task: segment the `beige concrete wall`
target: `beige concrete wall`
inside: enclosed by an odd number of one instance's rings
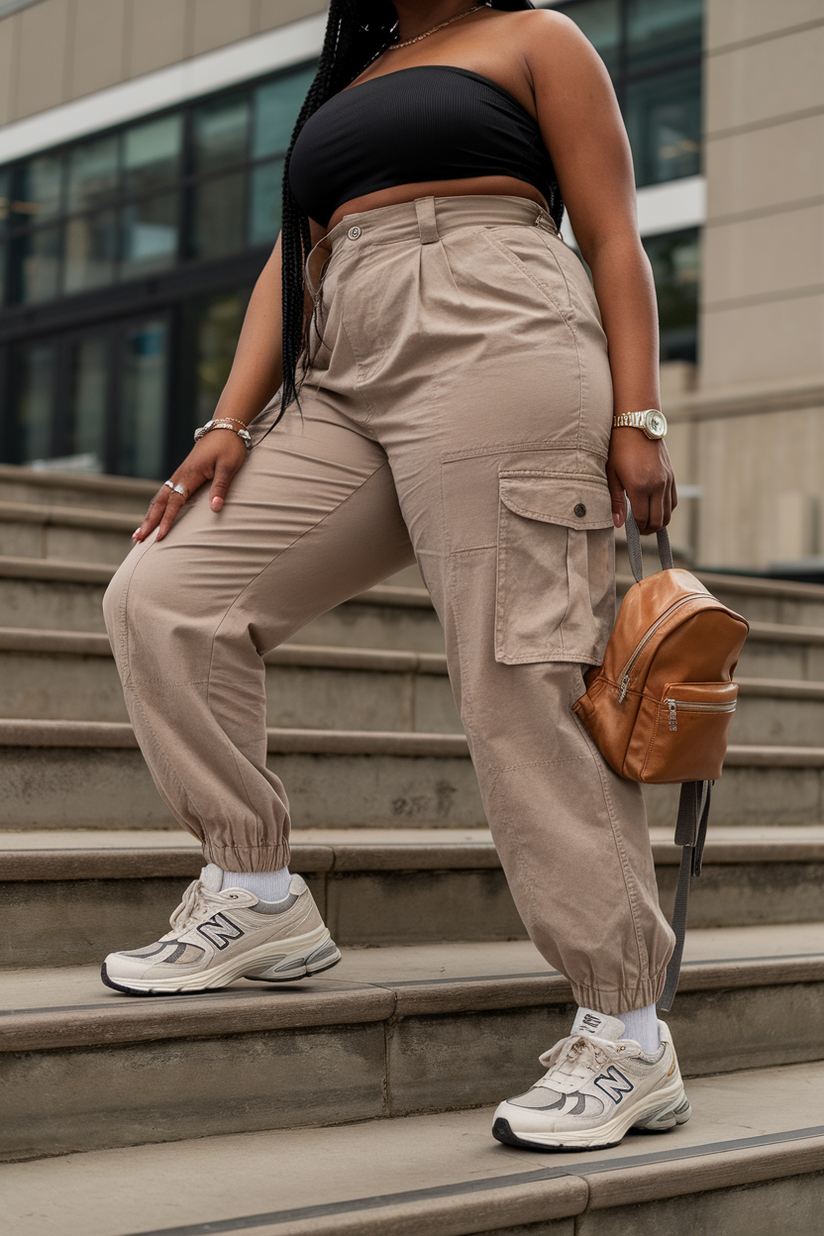
[[[703,241],[700,364],[697,395],[676,405],[672,449],[681,482],[700,486],[703,495],[692,507],[688,527],[682,517],[679,532],[703,565],[762,568],[777,560],[803,557],[824,549],[824,405],[798,408],[790,395],[800,382],[824,375],[824,0],[706,0],[705,130],[708,215]],[[742,415],[742,389],[752,392],[753,415]],[[758,396],[767,389],[774,396],[766,403]]]
[[[0,124],[11,122],[151,71],[325,10],[327,0],[41,0],[0,20]]]

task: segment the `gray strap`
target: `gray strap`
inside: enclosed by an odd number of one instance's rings
[[[682,785],[676,829],[675,841],[683,847],[672,921],[672,927],[676,937],[674,950],[667,968],[665,987],[657,1007],[663,1012],[670,1011],[678,986],[686,930],[691,879],[700,875],[710,804],[712,782],[691,782]]]
[[[637,583],[643,578],[643,561],[640,534],[630,506],[627,499],[627,514],[626,527],[627,544],[631,569]],[[657,533],[658,554],[663,569],[673,569],[673,557],[668,533],[666,528],[662,528]]]

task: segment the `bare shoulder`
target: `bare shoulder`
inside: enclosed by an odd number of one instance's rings
[[[550,71],[558,82],[573,77],[578,80],[593,73],[600,77],[606,73],[605,66],[592,45],[574,21],[561,12],[551,9],[522,10],[510,15],[519,22],[519,37],[526,62],[535,81]]]

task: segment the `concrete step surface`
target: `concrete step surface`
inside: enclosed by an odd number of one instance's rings
[[[468,1236],[478,1233],[545,1236],[647,1236],[711,1233],[721,1236],[819,1236],[824,1190],[823,1064],[814,1063],[693,1079],[688,1087],[693,1113],[689,1122],[661,1136],[631,1132],[617,1148],[573,1154],[542,1154],[499,1145],[489,1136],[494,1108],[392,1118],[341,1127],[260,1132],[82,1153],[0,1167],[5,1219],[16,1236],[198,1236],[247,1232],[268,1236]]]
[[[132,534],[143,520],[143,513],[85,509],[80,507],[11,502],[0,500],[0,553],[7,556],[79,561],[96,564],[119,565],[133,546]]]
[[[400,826],[468,827],[485,823],[477,784],[463,734],[273,728],[268,730],[268,763],[288,785],[295,827]],[[0,771],[6,791],[0,806],[0,829],[102,828],[107,829],[172,827],[171,816],[154,787],[130,726],[124,723],[0,718]],[[724,771],[713,796],[713,821],[718,824],[799,826],[824,822],[824,747],[739,744],[729,746]],[[676,817],[678,786],[646,786],[644,790],[651,825],[670,825]]]
[[[102,987],[97,967],[0,972],[0,1066],[5,1106],[16,1118],[0,1128],[0,1156],[7,1159],[267,1128],[330,1124],[486,1104],[521,1090],[536,1078],[535,1056],[568,1031],[574,1010],[567,980],[548,970],[528,941],[347,950],[340,965],[323,977],[275,988],[242,980],[222,992],[170,997],[128,997]],[[685,1077],[820,1060],[824,1055],[820,1027],[824,1009],[824,923],[693,931],[688,938],[680,992],[669,1017]]]
[[[99,962],[110,950],[136,947],[167,932],[170,914],[188,883],[198,875],[203,861],[198,843],[186,833],[77,833],[0,833],[0,894],[7,911],[0,967],[60,966]],[[311,830],[296,835],[290,867],[304,875],[337,943],[347,946],[379,946],[464,941],[507,941],[526,937],[489,834],[486,830],[353,829]],[[693,885],[689,920],[692,928],[817,921],[824,905],[824,826],[801,829],[710,829],[702,875]],[[662,906],[671,915],[680,854],[669,829],[653,829],[653,851]]]
[[[9,503],[63,507],[70,506],[101,513],[128,513],[130,518],[144,511],[158,487],[159,482],[132,478],[39,470],[0,463],[0,501]]]

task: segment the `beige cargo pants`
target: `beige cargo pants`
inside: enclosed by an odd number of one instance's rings
[[[106,619],[136,734],[160,792],[180,823],[202,841],[206,859],[232,871],[276,869],[288,862],[289,809],[283,785],[266,766],[263,655],[318,615],[417,559],[444,628],[450,677],[466,732],[492,833],[519,912],[542,955],[571,979],[578,1002],[610,1014],[650,1004],[660,993],[673,938],[660,909],[640,787],[613,775],[569,707],[583,691],[582,666],[599,662],[614,619],[613,530],[605,470],[612,411],[610,372],[597,304],[583,268],[540,208],[521,198],[470,196],[412,202],[348,217],[333,230],[321,288],[319,349],[301,395],[302,415],[293,408],[267,437],[275,412],[264,412],[253,425],[255,444],[218,515],[210,510],[206,487],[191,499],[163,543],[137,546],[117,574],[105,598]]]

